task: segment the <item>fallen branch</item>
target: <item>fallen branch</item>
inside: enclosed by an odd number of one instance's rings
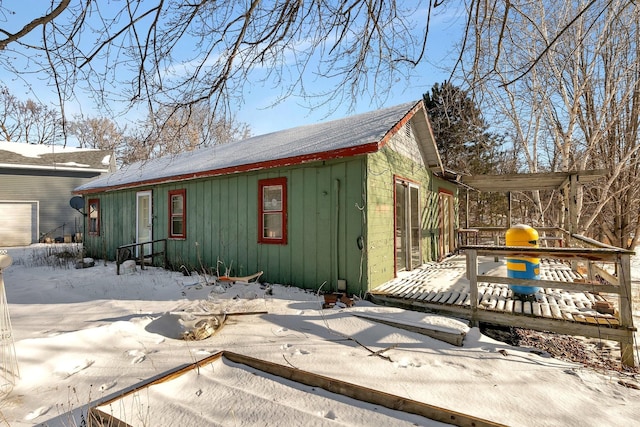
[[[340,336],[346,339],[354,342],[362,347],[371,353],[370,355],[375,355],[388,361],[393,362],[391,358],[387,356],[379,354],[385,351],[385,350],[376,351],[372,350],[352,337],[346,335],[335,331],[330,327],[324,315],[324,311],[321,306],[320,314],[324,323],[326,328],[332,333]],[[317,296],[320,297],[321,288],[326,284],[326,280],[319,288],[317,292]]]
[[[398,344],[395,344],[391,346],[384,349],[383,349],[376,351],[369,355],[370,356],[376,355],[378,356],[387,351],[393,349],[397,348]]]
[[[373,350],[369,348],[355,339],[350,337],[346,337],[362,347],[371,353],[371,354],[367,355],[370,356],[374,355],[386,360],[390,361],[388,362],[392,362],[394,361],[390,358],[392,357],[382,355],[383,352],[393,347],[391,347],[384,349],[376,351]]]

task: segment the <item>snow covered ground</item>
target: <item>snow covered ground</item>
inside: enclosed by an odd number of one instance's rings
[[[640,383],[635,375],[613,371],[595,370],[490,339],[456,319],[373,305],[361,300],[352,307],[322,309],[319,295],[296,288],[273,285],[270,291],[256,284],[238,284],[228,287],[200,282],[198,277],[152,268],[117,277],[114,264],[98,261],[93,268],[79,269],[42,265],[46,253],[63,251],[64,245],[38,245],[8,249],[15,262],[3,273],[20,375],[9,394],[5,394],[0,403],[0,421],[9,426],[80,426],[87,408],[139,382],[224,350],[290,366],[496,422],[516,426],[607,426],[634,425],[640,417]],[[131,425],[196,425],[192,417],[206,413],[206,425],[436,425],[427,419],[377,408],[366,408],[345,399],[299,391],[276,378],[263,384],[238,366],[215,362],[208,371],[181,377],[179,382],[145,393],[121,407]],[[467,332],[462,348],[421,335],[353,316],[358,313],[390,316],[405,322],[427,324],[446,330]],[[184,341],[180,336],[205,313],[255,313],[231,317],[215,335],[202,341]],[[632,279],[640,280],[640,256],[633,259]],[[381,358],[369,351],[381,351]]]

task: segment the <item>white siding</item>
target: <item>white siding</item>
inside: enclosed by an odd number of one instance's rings
[[[420,150],[418,145],[413,127],[412,121],[409,121],[407,125],[403,126],[389,141],[389,147],[399,154],[414,161],[414,162],[422,165],[424,164]]]

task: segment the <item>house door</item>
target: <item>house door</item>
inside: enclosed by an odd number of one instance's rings
[[[137,235],[136,243],[151,242],[153,234],[152,229],[152,195],[151,191],[137,192],[137,207],[136,230],[136,237]],[[143,254],[145,256],[151,254],[152,250],[152,244],[148,244],[143,246],[144,251]],[[138,247],[136,247],[136,256],[140,256]]]
[[[454,199],[452,194],[444,192],[438,193],[439,199],[440,213],[439,224],[439,257],[441,258],[454,252],[455,248],[455,243],[454,228],[455,224],[454,219]]]
[[[396,179],[395,186],[395,239],[396,261],[396,271],[411,270],[421,265],[421,246],[420,208],[419,187],[415,184],[406,181],[401,179]]]

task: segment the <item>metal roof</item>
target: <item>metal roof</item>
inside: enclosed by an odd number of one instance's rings
[[[424,108],[422,101],[415,101],[392,107],[331,121],[298,127],[253,137],[241,141],[207,147],[196,150],[135,163],[110,174],[105,175],[75,189],[76,193],[82,194],[94,191],[107,191],[121,188],[176,181],[264,169],[371,153],[380,150],[401,127],[415,116],[414,123],[425,167],[442,171],[442,166]]]

